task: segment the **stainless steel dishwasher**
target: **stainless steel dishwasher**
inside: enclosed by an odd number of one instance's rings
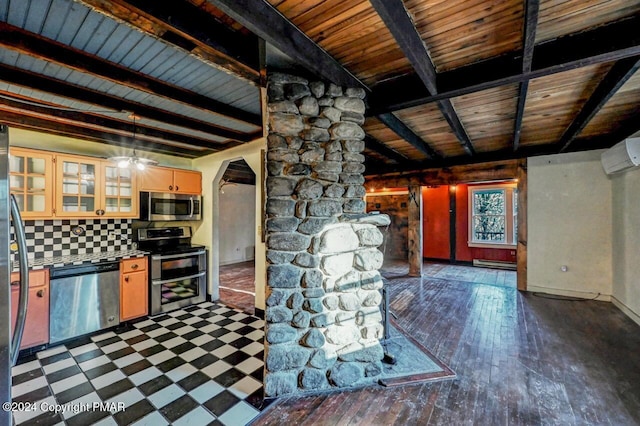
[[[59,342],[119,324],[119,307],[120,303],[119,290],[119,261],[55,268],[50,269],[50,343]]]

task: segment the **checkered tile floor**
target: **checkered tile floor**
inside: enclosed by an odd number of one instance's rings
[[[90,425],[94,424],[105,425],[245,425],[263,410],[263,320],[218,304],[206,302],[201,304],[142,321],[105,333],[76,340],[69,344],[54,347],[21,360],[13,369],[13,402],[34,404],[37,410],[13,412],[17,425]],[[94,402],[117,403],[104,410],[76,412]],[[71,410],[60,413],[41,411],[48,406],[63,405]]]

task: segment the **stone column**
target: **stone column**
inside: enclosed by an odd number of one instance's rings
[[[380,309],[382,279],[377,271],[382,262],[382,254],[377,248],[382,242],[382,236],[374,225],[367,223],[364,198],[364,132],[361,127],[364,122],[364,90],[342,87],[318,81],[310,82],[298,76],[271,74],[267,85],[269,122],[266,192],[267,271],[265,392],[268,397],[332,388],[342,388],[374,383],[381,372],[382,349],[379,342],[382,332]]]

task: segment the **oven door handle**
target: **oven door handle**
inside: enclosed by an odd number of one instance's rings
[[[162,280],[152,280],[152,285],[160,285],[174,282],[182,280],[185,280],[194,278],[198,278],[202,277],[206,275],[206,271],[204,271],[197,274],[181,277],[179,277],[174,279]]]
[[[152,256],[152,260],[163,260],[170,259],[185,258],[190,257],[196,255],[202,255],[206,253],[205,249],[200,251],[184,253],[171,255],[154,255]]]

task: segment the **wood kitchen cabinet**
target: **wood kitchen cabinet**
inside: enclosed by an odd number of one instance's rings
[[[23,349],[46,344],[49,342],[49,273],[48,269],[29,271],[29,291],[26,320],[24,331],[20,348]],[[12,333],[14,329],[17,316],[17,311],[19,300],[19,273],[11,273],[11,297]]]
[[[139,217],[138,202],[139,199],[137,187],[136,170],[129,168],[121,168],[109,161],[102,161],[100,178],[103,183],[102,187],[104,190],[101,197],[102,210],[104,211],[103,217],[131,218],[135,218]]]
[[[56,203],[55,213],[56,217],[95,218],[101,216],[100,198],[102,189],[99,180],[101,164],[99,159],[95,159],[79,156],[57,155],[56,160]]]
[[[168,192],[186,194],[196,194],[200,195],[202,191],[202,177],[200,172],[187,170],[158,167],[148,167],[138,174],[138,185],[140,191],[159,192]]]
[[[53,170],[54,166],[53,155],[46,152],[22,148],[12,147],[10,151],[9,169],[10,192],[15,195],[23,219],[49,218],[53,215],[54,187],[54,175]]]
[[[92,218],[118,218],[137,217],[139,213],[138,206],[137,183],[135,171],[128,168],[120,168],[115,164],[108,161],[88,157],[68,155],[57,155],[56,160],[56,184],[55,217]]]
[[[138,258],[122,260],[120,264],[120,320],[125,321],[144,316],[148,314],[148,292],[147,257]]]

